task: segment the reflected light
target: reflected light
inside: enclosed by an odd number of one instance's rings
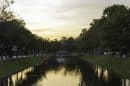
[[[106,81],[108,81],[109,78],[108,71],[107,69],[103,69],[103,68],[97,65],[96,65],[95,69],[95,73],[97,73],[98,77],[98,78],[102,78]]]
[[[78,86],[78,85],[80,82],[80,76],[78,75],[73,74],[71,75],[67,74],[66,77],[64,74],[65,70],[66,69],[62,68],[57,72],[55,74],[55,71],[50,71],[46,74],[46,78],[44,77],[39,80],[36,84],[32,85],[33,86]],[[60,83],[59,81],[60,79]]]
[[[11,75],[12,76],[8,78],[8,86],[11,86],[14,85],[12,86],[16,86],[19,81],[22,81],[26,79],[27,77],[27,73],[31,72],[32,70],[33,72],[33,68],[32,67],[28,67],[30,68],[25,69],[22,71],[15,74]],[[13,85],[11,85],[10,85],[10,81],[11,83]]]
[[[125,78],[123,79],[122,80],[122,86],[130,86],[130,80],[129,80]]]
[[[104,78],[107,82],[108,78],[108,70],[106,68],[103,73]]]

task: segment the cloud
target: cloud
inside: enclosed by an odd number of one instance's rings
[[[65,35],[69,33],[71,35],[70,31],[71,32],[78,33],[81,31],[82,27],[89,27],[90,21],[91,23],[93,19],[98,18],[102,15],[103,9],[107,6],[109,6],[113,4],[122,4],[126,5],[130,7],[130,0],[15,0],[15,3],[11,6],[12,10],[14,10],[16,14],[23,18],[27,24],[27,27],[32,31],[38,34],[46,33],[46,37],[48,32],[48,38],[49,36],[50,38],[49,33],[55,33],[55,35],[60,36],[64,34]],[[61,33],[63,34],[59,35],[57,35]]]
[[[42,32],[51,31],[51,29],[49,28],[36,28],[31,31],[36,32]]]

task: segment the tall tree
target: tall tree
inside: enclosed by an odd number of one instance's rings
[[[128,48],[129,45],[126,43],[129,43],[129,39],[128,34],[130,30],[129,26],[128,28],[130,22],[128,20],[130,12],[129,13],[128,8],[123,5],[114,5],[109,7],[108,7],[104,10],[102,18],[104,20],[103,27],[102,29],[104,33],[103,38],[105,39],[103,39],[105,43],[105,45],[109,47],[114,50],[118,50],[118,51],[122,48],[124,48],[122,47]]]

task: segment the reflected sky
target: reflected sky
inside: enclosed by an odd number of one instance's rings
[[[40,80],[39,79],[37,83],[32,86],[80,86],[78,85],[80,82],[80,77],[81,79],[80,74],[76,75],[75,72],[71,73],[71,75],[69,74],[65,74],[65,68],[61,68],[58,72],[53,71],[49,71],[46,75],[46,77],[42,77]]]

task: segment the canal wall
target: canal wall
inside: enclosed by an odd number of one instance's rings
[[[0,61],[0,70],[1,68],[0,73],[0,78],[2,78],[8,76],[9,76],[9,75],[24,69],[28,67],[30,67],[44,62],[47,58],[46,57],[42,57],[39,56],[35,57],[31,57],[18,59],[5,61]]]

